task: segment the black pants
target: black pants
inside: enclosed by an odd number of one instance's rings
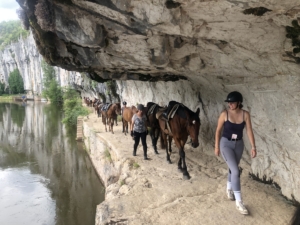
[[[146,132],[140,133],[139,133],[135,131],[134,132],[134,149],[136,150],[139,144],[140,140],[141,139],[143,147],[145,148],[147,147],[146,140]]]

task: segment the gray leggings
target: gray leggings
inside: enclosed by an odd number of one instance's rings
[[[239,170],[238,166],[243,153],[244,148],[244,144],[243,140],[235,141],[231,141],[224,137],[222,137],[220,141],[220,147],[221,153],[229,168],[228,179],[229,182],[231,182],[233,192],[234,191],[241,191],[240,178]]]

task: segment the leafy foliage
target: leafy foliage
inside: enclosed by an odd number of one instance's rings
[[[5,46],[9,45],[11,42],[15,42],[19,40],[18,39],[21,35],[24,39],[25,38],[29,35],[29,32],[23,29],[21,23],[21,21],[17,20],[15,21],[5,21],[0,23],[0,50],[3,50]]]
[[[0,95],[3,95],[5,92],[5,84],[1,82],[0,83]]]
[[[8,80],[8,82],[10,90],[11,93],[14,94],[24,93],[24,84],[23,79],[18,69],[16,69],[10,73]]]
[[[44,97],[50,99],[50,100],[53,104],[54,101],[55,103],[62,102],[63,98],[63,93],[62,88],[61,88],[56,80],[55,69],[44,61],[43,60],[41,64],[44,75],[43,82],[44,88],[42,94]]]
[[[64,93],[63,97],[64,101],[63,109],[64,111],[64,120],[63,118],[62,122],[70,125],[75,125],[77,122],[77,117],[80,116],[84,116],[89,114],[89,113],[88,109],[87,109],[82,106],[82,102],[81,99],[78,94],[74,89],[68,88]]]

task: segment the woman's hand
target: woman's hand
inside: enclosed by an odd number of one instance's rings
[[[218,156],[220,155],[220,149],[219,148],[215,148],[215,155]]]
[[[257,153],[256,149],[252,149],[251,152],[251,157],[254,158],[256,157]]]

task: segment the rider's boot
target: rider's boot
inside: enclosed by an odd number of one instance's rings
[[[143,146],[144,156],[144,160],[148,160],[147,153],[147,146]]]
[[[133,155],[134,156],[136,156],[137,146],[134,146]]]

